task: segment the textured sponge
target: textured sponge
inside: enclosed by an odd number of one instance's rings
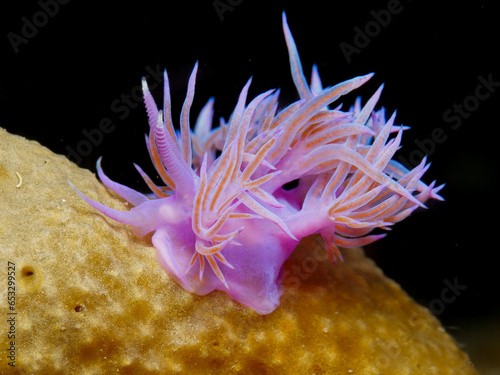
[[[68,186],[67,179],[94,199],[116,209],[128,209],[118,198],[111,196],[89,171],[78,168],[64,157],[52,153],[46,148],[0,129],[0,258],[3,262],[0,277],[0,330],[7,333],[7,261],[16,265],[15,343],[15,367],[10,366],[4,352],[0,359],[0,374],[345,374],[477,374],[467,357],[428,310],[416,304],[394,282],[390,280],[358,249],[344,250],[345,263],[331,265],[316,236],[304,239],[286,264],[283,280],[285,290],[279,307],[270,315],[260,315],[240,305],[218,291],[205,296],[190,294],[177,285],[159,266],[149,238],[137,239],[129,228],[104,217],[82,201]],[[9,348],[10,340],[2,333],[0,341],[1,348]]]

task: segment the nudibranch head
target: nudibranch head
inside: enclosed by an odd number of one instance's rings
[[[143,78],[143,89],[150,129],[146,144],[153,163],[164,185],[158,186],[136,165],[138,171],[153,193],[150,197],[111,180],[104,174],[98,160],[97,171],[102,183],[134,206],[130,211],[117,211],[92,200],[75,189],[84,200],[110,218],[132,226],[135,234],[141,236],[154,232],[152,239],[161,266],[186,290],[202,295],[217,289],[226,291],[232,298],[262,314],[270,313],[277,307],[282,293],[281,278],[283,264],[302,237],[317,233],[321,234],[331,260],[341,257],[338,247],[348,248],[366,245],[384,236],[370,233],[375,228],[385,229],[404,218],[430,198],[443,199],[437,194],[441,187],[424,184],[420,179],[427,169],[425,161],[410,171],[392,158],[400,144],[404,127],[394,125],[395,113],[386,121],[384,109],[375,110],[382,87],[362,106],[359,98],[348,112],[327,107],[341,96],[359,87],[371,78],[373,74],[357,77],[331,87],[323,88],[316,67],[312,71],[311,85],[305,79],[295,44],[283,13],[283,29],[289,53],[292,77],[301,99],[278,112],[278,91],[271,90],[257,96],[246,105],[251,79],[243,88],[229,121],[221,120],[220,126],[212,128],[213,100],[209,100],[198,116],[193,131],[190,127],[190,110],[195,90],[196,64],[189,79],[187,93],[180,116],[180,132],[175,130],[172,120],[168,76],[164,74],[163,108],[159,110]],[[287,190],[282,187],[292,181],[299,181],[295,188]]]

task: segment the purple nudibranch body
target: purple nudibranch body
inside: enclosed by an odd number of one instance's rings
[[[139,172],[153,193],[152,198],[111,180],[104,174],[98,161],[98,174],[103,184],[135,206],[129,211],[117,211],[92,200],[75,190],[87,203],[112,219],[132,226],[135,234],[141,237],[153,231],[152,241],[160,264],[184,289],[202,295],[217,289],[226,291],[232,298],[262,314],[270,313],[277,307],[282,293],[281,278],[283,264],[303,237],[317,233],[321,234],[331,261],[341,257],[338,247],[348,248],[366,245],[385,235],[369,233],[376,228],[385,229],[408,216],[430,198],[442,200],[438,193],[442,186],[427,185],[420,180],[428,167],[425,161],[410,171],[392,158],[399,147],[404,127],[394,125],[395,113],[387,120],[383,109],[375,110],[383,86],[362,106],[360,98],[347,112],[327,107],[341,96],[359,87],[371,78],[373,74],[357,77],[324,90],[315,66],[310,85],[305,78],[295,44],[283,13],[283,29],[289,53],[292,77],[301,99],[278,112],[278,91],[270,90],[256,97],[247,105],[247,95],[251,80],[243,87],[235,108],[227,123],[222,118],[219,126],[212,129],[213,99],[209,100],[199,114],[193,132],[190,128],[190,110],[195,90],[196,64],[189,80],[186,98],[180,116],[180,132],[175,132],[172,120],[168,77],[165,71],[163,109],[159,110],[143,78],[143,89],[150,129],[146,142],[151,158],[165,186],[158,186],[136,165]],[[289,191],[282,187],[292,181],[298,181],[298,185]]]

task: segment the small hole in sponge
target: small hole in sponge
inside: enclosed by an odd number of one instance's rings
[[[35,269],[31,266],[24,266],[21,271],[22,278],[23,277],[32,277],[35,273]]]
[[[18,280],[19,284],[19,288],[24,290],[28,292],[32,292],[38,289],[42,286],[42,271],[33,263],[26,263],[22,262],[19,267],[19,275]]]
[[[76,311],[74,312],[80,312],[85,310],[85,306],[81,305],[77,305],[74,310]]]

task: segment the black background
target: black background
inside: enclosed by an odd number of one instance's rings
[[[22,35],[25,18],[31,21],[42,8],[38,1],[25,1],[2,6],[1,18],[0,125],[10,132],[36,140],[56,153],[67,154],[69,147],[75,150],[86,137],[81,131],[97,129],[102,119],[110,118],[114,129],[78,161],[79,165],[95,171],[95,160],[102,155],[104,169],[111,178],[138,189],[145,188],[131,163],[139,163],[147,172],[152,172],[142,135],[148,130],[144,106],[132,98],[130,111],[125,115],[122,98],[137,89],[148,68],[167,68],[170,79],[175,119],[181,108],[190,71],[197,60],[200,64],[192,120],[211,95],[215,97],[216,118],[229,116],[243,85],[253,75],[250,98],[270,88],[282,88],[281,101],[284,105],[297,98],[290,76],[286,49],[281,28],[281,12],[285,9],[307,76],[316,62],[325,87],[359,75],[375,72],[375,76],[355,94],[368,98],[383,81],[385,86],[381,101],[389,113],[398,109],[397,122],[413,127],[403,136],[403,147],[398,153],[408,159],[419,149],[416,142],[426,142],[439,127],[446,138],[442,143],[433,142],[429,157],[433,164],[423,180],[447,184],[442,193],[446,202],[430,202],[428,210],[421,210],[395,226],[386,238],[366,249],[382,269],[420,303],[428,307],[437,306],[447,280],[468,286],[453,302],[444,304],[444,311],[434,311],[445,326],[467,349],[476,339],[468,334],[472,323],[499,316],[500,306],[498,295],[498,164],[497,149],[499,86],[458,124],[444,119],[442,115],[456,104],[473,103],[479,76],[500,83],[497,16],[491,1],[429,2],[403,0],[385,27],[370,29],[373,35],[366,47],[355,43],[356,27],[362,29],[373,24],[373,13],[387,9],[394,1],[348,2],[306,1],[292,5],[284,1],[221,0],[231,8],[218,15],[213,2],[116,2],[97,3],[71,0],[45,19],[38,15],[39,31],[19,45],[17,54],[8,34]],[[344,42],[361,48],[347,60],[339,45]],[[161,103],[161,88],[153,93]],[[355,96],[347,96],[344,101],[349,106]]]

